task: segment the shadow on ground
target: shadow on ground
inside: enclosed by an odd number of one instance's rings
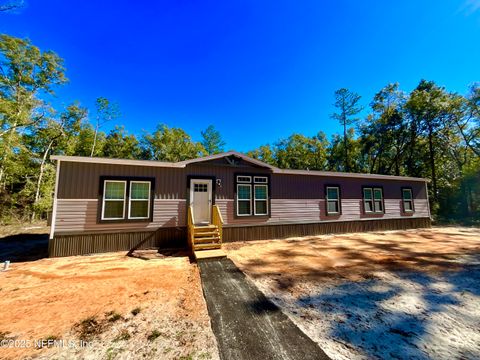
[[[135,258],[143,260],[147,260],[162,259],[168,257],[187,257],[191,254],[185,249],[141,249],[139,250],[135,250],[129,257]]]
[[[348,358],[355,354],[369,358],[428,359],[480,359],[480,334],[478,330],[480,322],[480,231],[473,229],[449,229],[445,230],[433,229],[408,232],[340,235],[333,237],[314,237],[293,240],[247,243],[234,247],[228,254],[248,275],[268,288],[276,303],[285,309],[303,326],[311,330],[307,333],[318,341],[328,338],[334,353],[341,348],[345,349]]]
[[[470,359],[480,359],[480,349],[478,327],[480,320],[480,313],[475,308],[475,302],[480,294],[480,266],[467,266],[459,271],[448,271],[433,275],[410,271],[392,272],[393,277],[367,279],[360,282],[349,281],[327,287],[321,292],[299,297],[296,304],[298,308],[315,312],[316,316],[330,319],[330,336],[342,343],[348,344],[369,358],[451,359],[455,358]]]
[[[291,240],[233,244],[229,252],[249,275],[255,278],[271,277],[278,278],[280,288],[290,288],[306,280],[329,281],[333,279],[356,280],[369,279],[376,271],[401,271],[418,270],[424,272],[453,270],[460,271],[465,265],[457,259],[480,254],[480,234],[478,230],[470,233],[458,231],[447,233],[430,233],[428,229],[415,232],[383,233],[340,235],[332,238],[306,237],[299,240]]]
[[[49,234],[15,234],[0,238],[0,262],[7,260],[14,262],[34,261],[43,258],[48,257],[48,246]]]

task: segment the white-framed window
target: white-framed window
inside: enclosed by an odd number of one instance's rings
[[[408,213],[409,212],[414,212],[414,207],[412,189],[410,188],[402,188],[402,196],[403,208],[404,212]]]
[[[130,181],[129,202],[129,212],[128,219],[148,219],[150,216],[151,187],[151,181],[139,181],[133,180]]]
[[[125,218],[125,214],[126,192],[127,182],[123,180],[105,180],[103,186],[103,194],[102,213],[101,220],[121,220]]]
[[[237,183],[251,183],[252,179],[252,177],[250,176],[237,176]]]
[[[252,214],[251,203],[252,194],[251,193],[251,184],[237,184],[237,215],[240,216],[249,216]]]
[[[268,215],[268,187],[267,185],[259,184],[254,184],[254,214],[257,215]]]
[[[269,180],[268,176],[252,175],[236,175],[236,190],[237,194],[236,201],[236,216],[265,216],[269,214],[269,185],[268,187]]]
[[[265,184],[269,183],[268,182],[268,177],[259,176],[255,176],[254,179],[254,183]]]
[[[327,186],[326,189],[326,203],[327,201],[326,207],[327,215],[332,215],[339,214],[340,212],[340,190],[338,186]]]
[[[365,213],[383,213],[383,192],[382,188],[372,187],[364,187],[363,190],[364,209]]]

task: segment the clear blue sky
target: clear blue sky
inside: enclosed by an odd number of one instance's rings
[[[333,112],[333,92],[340,87],[346,87],[361,94],[364,105],[368,105],[374,93],[389,82],[399,82],[402,89],[409,91],[423,78],[435,81],[449,90],[464,93],[470,83],[480,80],[480,0],[421,1],[417,0],[377,1],[281,1],[240,0],[236,1],[95,1],[27,0],[26,7],[16,14],[0,14],[0,32],[31,39],[40,48],[53,50],[65,59],[69,84],[57,92],[63,104],[77,99],[85,106],[92,107],[96,97],[103,96],[119,103],[123,116],[118,122],[134,133],[141,134],[143,129],[152,132],[158,122],[183,128],[198,141],[201,130],[213,123],[221,132],[229,149],[245,151],[266,143],[271,143],[296,131],[310,136],[323,129],[328,135],[340,131],[338,124],[328,116]]]

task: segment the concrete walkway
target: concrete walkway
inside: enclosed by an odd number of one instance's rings
[[[235,265],[230,259],[224,259],[199,261],[203,289],[212,323],[213,330],[217,339],[221,359],[230,360],[285,359],[300,360],[317,359],[315,360],[329,359],[316,343],[309,338],[275,305],[266,298],[255,286]]]

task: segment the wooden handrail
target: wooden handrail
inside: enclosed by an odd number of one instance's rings
[[[214,205],[212,208],[212,224],[217,226],[218,228],[220,240],[220,243],[222,243],[223,235],[223,231],[222,227],[224,222],[218,205]]]
[[[194,221],[193,210],[192,206],[188,206],[188,216],[187,221],[188,235],[187,233],[188,239],[188,243],[189,249],[193,254],[194,236]]]

